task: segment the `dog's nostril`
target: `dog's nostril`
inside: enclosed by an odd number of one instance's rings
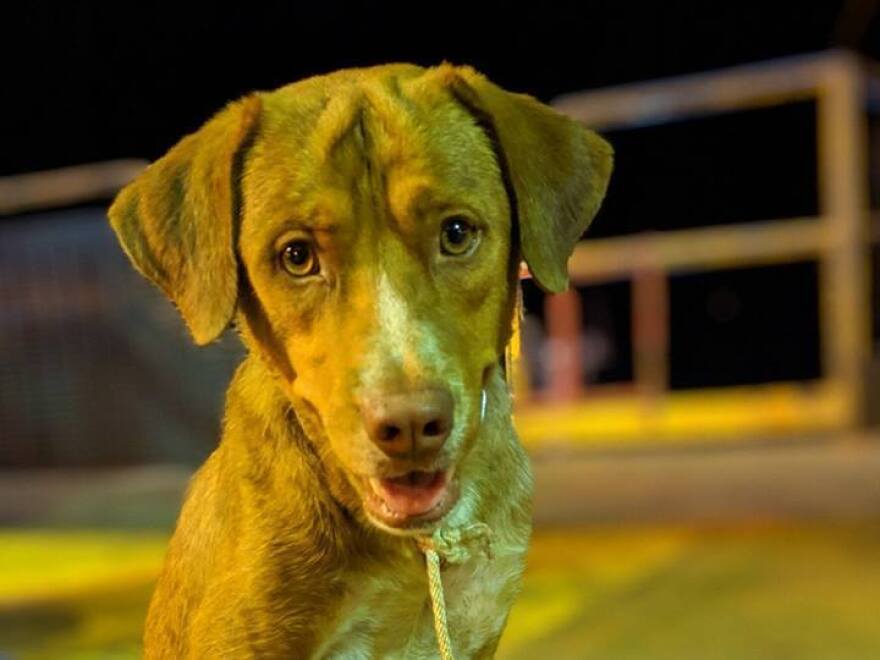
[[[439,435],[442,433],[442,429],[440,423],[435,420],[427,423],[423,428],[423,434],[430,437]]]
[[[399,393],[381,394],[381,398],[364,398],[361,404],[365,431],[371,443],[380,451],[389,457],[416,459],[435,454],[440,450],[449,436],[454,424],[452,395],[446,390],[438,388],[425,388]]]

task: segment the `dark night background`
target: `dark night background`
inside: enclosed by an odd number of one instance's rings
[[[445,60],[472,64],[503,86],[549,100],[560,93],[717,68],[842,45],[880,58],[880,19],[873,3],[864,1],[707,2],[698,0],[639,2],[616,0],[559,3],[451,2],[374,3],[325,0],[321,2],[171,3],[32,2],[4,3],[4,146],[0,153],[0,175],[120,157],[155,158],[229,100],[254,89],[266,89],[329,70],[393,61],[412,61],[427,66]]]

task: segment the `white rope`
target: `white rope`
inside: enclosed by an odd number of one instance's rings
[[[434,627],[440,653],[441,660],[454,660],[449,632],[440,568],[440,559],[438,554],[434,549],[424,548],[425,553],[429,587],[434,621]]]

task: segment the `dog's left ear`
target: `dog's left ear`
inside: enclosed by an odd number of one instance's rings
[[[476,116],[495,143],[500,165],[514,196],[522,254],[538,284],[548,292],[560,292],[568,287],[567,262],[578,240],[593,219],[604,197],[613,166],[613,151],[610,145],[596,133],[529,96],[506,92],[469,67],[454,67],[445,63],[439,69],[457,100]]]
[[[250,96],[229,105],[196,132],[186,137],[121,191],[109,210],[110,221],[124,249],[138,271],[160,288],[175,303],[197,343],[203,345],[217,338],[227,326],[235,312],[238,290],[238,278],[234,241],[241,165],[239,157],[254,134],[262,106],[257,96]]]

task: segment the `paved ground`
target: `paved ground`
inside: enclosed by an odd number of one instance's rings
[[[831,441],[804,441],[676,448],[664,447],[581,453],[566,450],[547,452],[533,458],[536,481],[535,519],[538,526],[623,522],[728,522],[760,520],[859,520],[880,515],[880,436]],[[0,526],[62,526],[167,529],[172,525],[190,473],[183,468],[162,466],[105,471],[0,472]]]
[[[574,524],[604,522],[677,522],[696,523],[743,522],[758,520],[858,520],[880,516],[880,438],[869,436],[832,441],[767,442],[744,445],[713,446],[581,454],[560,452],[536,457],[533,461],[537,481],[535,517],[538,524]]]
[[[880,524],[851,525],[753,525],[708,529],[683,526],[596,526],[536,532],[522,595],[515,606],[498,657],[507,660],[539,658],[601,660],[869,660],[880,657],[880,619],[877,615],[877,595],[880,591]],[[164,536],[132,532],[38,533],[17,531],[0,533],[0,654],[1,658],[79,660],[133,659],[139,657],[139,636],[152,582],[162,557]]]
[[[778,660],[865,660],[880,657],[880,618],[876,604],[880,586],[880,443],[866,438],[832,443],[812,442],[579,454],[560,452],[535,457],[537,526],[523,593],[513,612],[498,657],[511,660],[539,657],[608,660]],[[98,659],[138,657],[140,630],[148,597],[188,474],[177,467],[104,472],[0,474],[0,658]]]

